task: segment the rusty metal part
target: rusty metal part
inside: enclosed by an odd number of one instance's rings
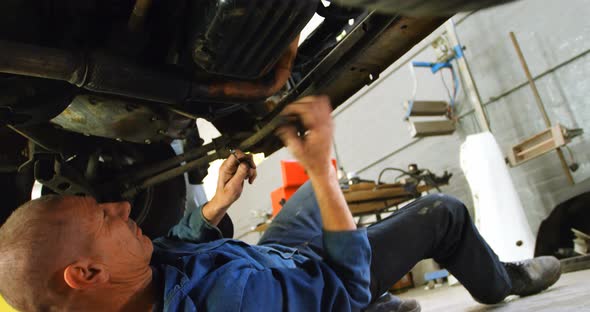
[[[125,96],[140,99],[165,103],[176,103],[185,99],[190,89],[190,81],[181,76],[157,72],[102,55],[86,55],[63,50],[19,43],[0,41],[0,72],[4,73],[65,81],[77,86],[94,92]]]
[[[143,29],[143,28],[147,14],[152,5],[152,0],[136,0],[136,2],[128,22],[128,30],[131,32],[137,32]]]
[[[364,86],[370,84],[378,78],[379,74],[408,51],[416,44],[445,22],[448,18],[438,17],[418,18],[399,16],[387,16],[371,12],[365,16],[335,48],[301,79],[295,82],[295,86],[279,100],[273,111],[263,120],[263,124],[269,123],[286,105],[303,96],[315,94],[324,94],[329,96],[333,107],[335,108],[342,104]],[[254,152],[263,152],[269,155],[283,146],[279,143],[262,147],[256,145]]]
[[[130,184],[157,174],[162,172],[166,170],[177,166],[184,162],[189,162],[202,156],[214,152],[216,147],[214,143],[212,143],[190,150],[182,154],[160,162],[138,171],[132,174],[127,174],[118,178],[124,183],[122,184]]]
[[[90,135],[136,143],[151,143],[181,139],[192,132],[194,128],[194,119],[173,112],[164,108],[140,101],[95,95],[84,94],[77,96],[62,113],[50,121],[66,130],[86,135]]]
[[[275,66],[277,62],[289,45],[300,33],[312,18],[317,10],[320,0],[190,0],[187,9],[187,24],[183,30],[186,34],[186,39],[193,61],[203,70],[213,75],[238,79],[253,80],[266,76]]]
[[[383,71],[401,57],[429,34],[439,27],[447,18],[443,17],[434,17],[418,18],[402,16],[396,16],[384,27],[380,26],[384,23],[383,16],[374,14],[371,19],[376,21],[367,22],[365,26],[368,38],[364,38],[326,74],[320,79],[318,84],[313,84],[311,90],[305,93],[320,93],[329,95],[332,101],[333,106],[338,106],[348,99],[364,86],[373,83]]]
[[[34,168],[34,175],[36,180],[56,193],[61,194],[84,196],[91,196],[96,197],[96,194],[92,191],[92,187],[87,183],[85,178],[67,164],[59,161],[54,158],[53,155],[46,155],[46,157],[40,157],[35,161]]]
[[[84,81],[86,74],[86,67],[82,66],[84,62],[84,58],[80,55],[57,49],[4,41],[0,41],[0,72],[4,73],[65,81],[74,84]]]
[[[214,141],[211,143],[187,152],[143,170],[134,175],[123,184],[129,184],[129,188],[123,192],[123,198],[131,198],[144,189],[163,182],[190,171],[201,167],[215,160],[229,157],[231,153],[227,147]],[[278,116],[252,136],[238,144],[238,149],[245,151],[249,149],[271,134],[279,127],[287,122],[282,116]],[[186,161],[184,165],[177,166],[181,163]],[[175,168],[167,169],[175,166]]]
[[[49,124],[40,124],[42,125],[28,126],[18,126],[7,125],[8,128],[31,141],[36,145],[48,151],[54,152],[62,155],[62,158],[66,159],[75,155],[76,155],[77,150],[76,143],[79,141],[74,138],[77,134],[57,130]]]
[[[64,129],[86,135],[90,135],[138,143],[155,142],[169,138],[168,133],[170,123],[162,117],[162,114],[145,105],[136,105],[132,104],[127,100],[121,100],[91,95],[79,95],[73,101],[61,114],[51,120],[51,122],[60,126]]]
[[[215,152],[187,163],[185,165],[168,170],[161,173],[148,178],[144,180],[140,183],[129,188],[122,193],[122,196],[124,199],[133,197],[140,192],[150,187],[171,179],[178,176],[182,175],[187,172],[194,169],[199,168],[216,160],[222,158],[219,154]]]
[[[510,36],[514,47],[516,51],[520,61],[522,67],[524,71],[532,91],[538,107],[543,117],[545,124],[546,128],[551,128],[551,122],[546,111],[535,82],[530,71],[517,39],[514,33],[510,31]],[[575,181],[566,160],[563,152],[561,148],[557,148],[556,152],[558,156],[563,170],[570,185],[574,185]]]
[[[226,97],[238,99],[266,98],[276,93],[284,86],[291,74],[293,65],[297,52],[299,37],[299,35],[289,46],[288,50],[284,52],[275,67],[273,76],[269,80],[262,79],[254,82],[246,81],[234,81],[214,83],[209,86],[209,94],[219,98]]]
[[[280,90],[285,84],[290,74],[297,47],[295,40],[276,66],[274,77],[268,82],[263,79],[255,82],[203,83],[193,81],[190,77],[172,70],[154,70],[123,60],[99,54],[86,55],[63,50],[4,41],[0,41],[0,73],[14,74],[56,80],[66,81],[79,87],[98,93],[116,95],[149,101],[170,104],[184,103],[192,98],[201,99],[241,100],[264,99]]]

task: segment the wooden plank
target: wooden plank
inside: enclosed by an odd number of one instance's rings
[[[452,134],[455,130],[455,124],[450,120],[438,120],[436,121],[410,121],[410,133],[412,137],[422,137]]]
[[[356,215],[372,213],[376,213],[390,207],[400,204],[414,198],[410,196],[405,197],[401,197],[399,198],[380,201],[374,201],[362,203],[354,203],[348,204],[350,210],[352,214],[356,216]]]
[[[561,269],[562,273],[574,272],[577,271],[590,269],[590,255],[582,255],[584,256],[580,256],[571,258],[563,259],[559,262],[561,262]]]
[[[556,125],[532,136],[512,147],[509,153],[508,158],[510,165],[514,167],[557,149],[562,146],[566,145],[570,141],[563,136],[564,130],[561,125],[557,124]]]
[[[366,213],[375,211],[379,211],[384,209],[388,207],[387,206],[386,201],[372,201],[374,202],[360,203],[352,204],[348,204],[349,208],[349,209],[353,215]]]
[[[251,231],[253,232],[265,232],[268,228],[270,226],[271,222],[265,222],[263,223],[259,224]]]
[[[344,192],[345,200],[346,198],[347,203],[362,202],[380,200],[389,199],[397,197],[408,196],[414,195],[407,191],[402,187],[397,186],[393,187],[383,187],[379,186],[379,188],[374,188],[369,190],[365,190]],[[419,185],[417,188],[418,194],[432,189],[433,187],[426,185]]]
[[[378,187],[375,183],[365,182],[361,182],[363,183],[359,183],[350,185],[348,189],[343,190],[343,192],[352,192],[362,190],[372,190],[376,188],[381,189],[392,188],[396,188],[403,187],[403,184],[399,183],[385,184],[380,184]]]
[[[353,184],[349,185],[349,189],[344,191],[345,192],[357,191],[362,190],[370,190],[376,187],[376,184],[374,183],[363,182],[361,183]]]
[[[384,199],[402,196],[408,195],[408,192],[402,187],[395,188],[390,188],[376,189],[356,191],[344,193],[345,198],[347,202],[371,201],[372,200]]]
[[[448,103],[443,101],[413,101],[410,114],[409,115],[410,117],[421,116],[446,116],[448,109]],[[410,108],[409,100],[404,103],[405,110],[408,111]]]

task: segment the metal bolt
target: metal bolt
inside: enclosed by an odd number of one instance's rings
[[[119,142],[120,142],[124,141],[120,138],[116,138],[115,140]]]
[[[145,142],[145,144],[151,144],[151,140],[147,139],[143,142]]]

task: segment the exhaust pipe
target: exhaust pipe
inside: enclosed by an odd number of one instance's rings
[[[4,41],[0,41],[0,73],[20,75],[55,80],[65,81],[92,92],[115,95],[168,104],[174,104],[183,103],[192,98],[198,99],[225,100],[263,100],[279,91],[286,83],[290,76],[297,49],[298,37],[292,43],[277,63],[272,77],[251,82],[245,81],[232,81],[208,83],[193,82],[190,76],[176,72],[163,70],[158,71],[112,57],[99,54],[83,54],[57,49]]]

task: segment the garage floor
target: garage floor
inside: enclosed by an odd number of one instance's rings
[[[450,286],[446,285],[440,288],[429,290],[424,290],[424,288],[415,288],[398,296],[402,298],[413,298],[419,301],[422,307],[422,311],[541,311],[590,311],[590,270],[585,270],[562,275],[561,279],[553,286],[544,292],[538,295],[522,298],[515,297],[509,298],[506,303],[490,306],[481,305],[474,301],[466,290],[461,286]]]

